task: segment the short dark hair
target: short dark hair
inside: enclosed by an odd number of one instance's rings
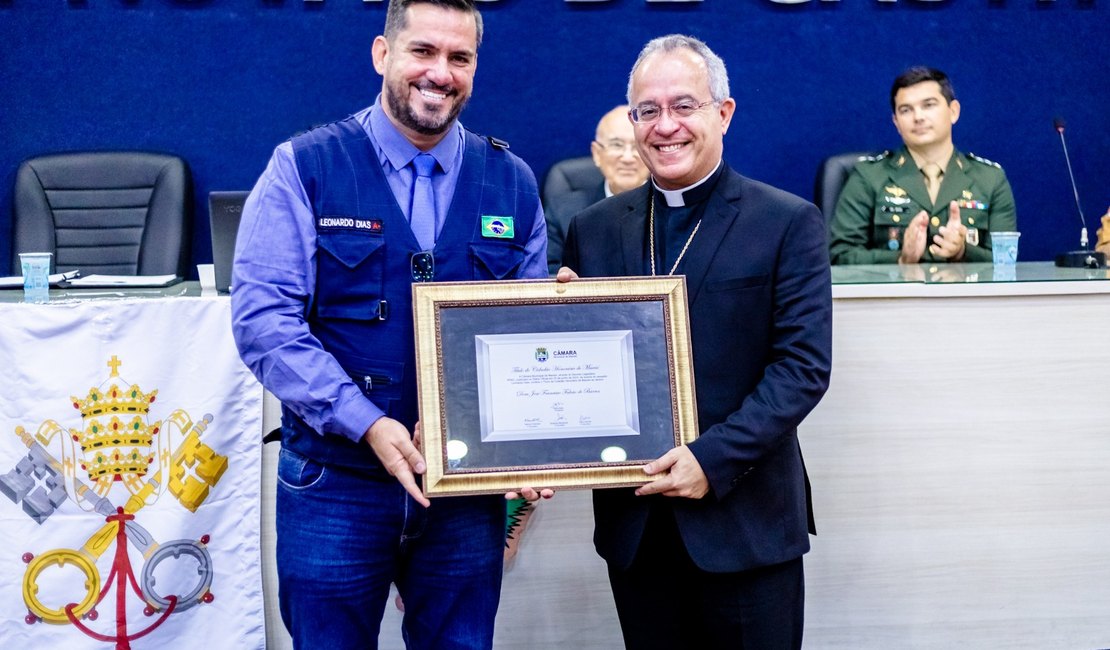
[[[483,23],[481,15],[476,6],[474,0],[390,0],[387,11],[384,33],[386,39],[392,42],[398,33],[407,27],[406,16],[406,11],[409,6],[420,4],[427,4],[446,9],[451,9],[471,13],[474,17],[476,25],[476,44],[480,46],[483,35]]]
[[[954,88],[947,75],[938,69],[924,66],[915,66],[906,70],[895,79],[890,92],[890,100],[892,111],[895,111],[895,97],[899,90],[927,81],[934,81],[939,84],[942,95],[949,104],[956,99]]]

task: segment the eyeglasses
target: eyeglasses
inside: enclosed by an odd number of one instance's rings
[[[712,100],[700,103],[690,100],[680,100],[666,107],[662,107],[655,104],[643,104],[632,108],[629,112],[632,121],[639,124],[652,123],[659,119],[665,111],[669,111],[673,118],[684,118],[689,117],[706,106],[718,103]]]
[[[615,156],[622,156],[627,152],[631,152],[632,155],[638,157],[639,153],[634,142],[627,142],[623,140],[615,139],[604,142],[595,140],[608,154]]]
[[[410,259],[411,273],[412,280],[415,282],[431,282],[434,278],[434,258],[431,251],[425,251],[412,254]]]

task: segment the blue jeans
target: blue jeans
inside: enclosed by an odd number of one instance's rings
[[[409,649],[475,649],[492,647],[494,619],[500,596],[505,529],[505,501],[499,496],[438,498],[427,510],[411,499],[397,481],[375,479],[333,466],[325,466],[283,448],[277,467],[277,561],[281,615],[296,648],[377,648],[379,630],[391,583],[395,583],[406,607],[401,631]]]

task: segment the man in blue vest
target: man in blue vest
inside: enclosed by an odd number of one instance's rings
[[[506,502],[501,496],[453,497],[428,504],[415,479],[426,466],[412,439],[418,411],[410,284],[423,281],[540,278],[547,276],[545,224],[533,173],[499,141],[465,131],[456,120],[471,93],[483,22],[472,0],[390,0],[384,33],[372,43],[373,64],[384,81],[376,104],[344,120],[309,131],[278,146],[245,205],[237,246],[232,299],[235,337],[244,362],[282,403],[282,449],[277,472],[277,554],[281,614],[297,647],[374,648],[391,583],[396,583],[406,606],[402,633],[410,648],[491,648],[502,570]]]

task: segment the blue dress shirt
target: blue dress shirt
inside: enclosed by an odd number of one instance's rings
[[[233,290],[236,303],[233,327],[243,360],[269,391],[317,431],[341,435],[357,442],[384,412],[363,394],[332,355],[326,351],[310,331],[304,316],[315,287],[316,232],[313,212],[299,176],[291,142],[279,144],[245,204],[236,243]],[[399,133],[381,109],[380,100],[354,117],[367,133],[399,207],[407,218],[414,173],[409,163],[420,151]],[[431,178],[436,199],[437,234],[447,215],[461,168],[463,149],[462,127],[457,122],[431,151],[442,171]],[[540,208],[527,243],[520,278],[547,278],[546,225]]]

